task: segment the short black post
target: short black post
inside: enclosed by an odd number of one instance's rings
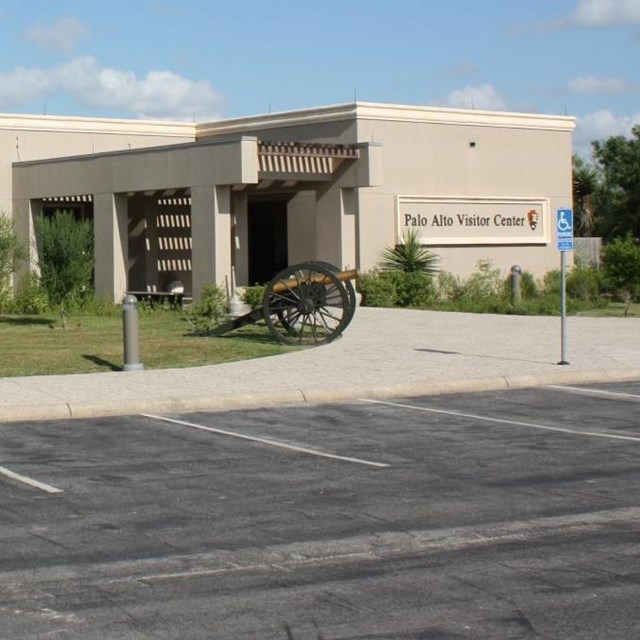
[[[123,327],[124,349],[124,371],[136,371],[143,370],[143,365],[140,361],[139,355],[138,304],[137,298],[130,294],[124,296],[123,305]]]
[[[514,306],[521,303],[522,299],[521,282],[521,276],[522,270],[519,265],[513,265],[510,270],[511,276],[511,301]]]

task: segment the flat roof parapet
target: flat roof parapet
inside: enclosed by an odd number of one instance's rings
[[[571,131],[575,130],[576,118],[571,116],[503,111],[495,111],[387,103],[353,102],[349,103],[224,119],[219,121],[197,124],[195,133],[199,139],[215,136],[253,132],[259,134],[260,130],[276,128],[313,125],[325,122],[336,122],[348,120],[378,120],[432,124],[462,125],[503,128]]]

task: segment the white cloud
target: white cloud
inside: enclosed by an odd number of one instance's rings
[[[547,21],[530,23],[528,28],[545,30],[570,27],[591,28],[632,25],[640,24],[640,0],[577,0],[576,7],[568,16]],[[522,26],[514,27],[513,31],[517,33],[522,30]]]
[[[29,100],[45,97],[50,91],[52,84],[51,80],[47,73],[39,69],[33,69],[17,67],[11,71],[4,73],[0,73],[0,105],[6,108],[12,105],[17,105]]]
[[[595,27],[610,26],[640,23],[640,2],[637,0],[578,0],[577,6],[566,23],[574,25],[588,27]]]
[[[632,127],[640,123],[640,112],[630,115],[617,115],[609,110],[600,110],[602,111],[593,112],[579,118],[574,136],[574,151],[588,160],[591,156],[591,142],[597,140],[602,140],[615,135],[630,136]]]
[[[492,84],[483,84],[482,85],[468,86],[461,89],[455,90],[448,94],[444,101],[445,105],[454,108],[489,110],[504,110],[507,108],[506,101],[495,88]]]
[[[67,53],[71,51],[83,40],[89,35],[89,29],[75,17],[64,17],[50,24],[38,23],[28,28],[26,32],[27,39],[34,43],[46,51],[51,52],[60,52]]]
[[[568,82],[567,87],[568,91],[573,94],[602,94],[611,95],[629,93],[637,91],[639,87],[622,78],[613,77],[603,78],[599,78],[592,76],[581,76],[572,79]]]
[[[94,57],[87,56],[77,58],[49,70],[18,68],[0,75],[0,106],[5,108],[63,93],[67,94],[81,105],[108,112],[116,111],[142,118],[167,119],[183,119],[211,120],[219,118],[223,99],[208,83],[189,80],[170,71],[151,71],[141,78],[131,71],[100,67]]]

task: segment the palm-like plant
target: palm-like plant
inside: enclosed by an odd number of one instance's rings
[[[416,230],[411,229],[403,234],[401,243],[393,247],[389,247],[382,251],[379,263],[379,266],[382,271],[401,271],[407,273],[421,272],[430,275],[435,274],[439,268],[439,256],[432,253],[421,244],[419,236]]]

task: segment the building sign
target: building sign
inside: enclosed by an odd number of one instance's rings
[[[397,219],[398,239],[411,230],[417,231],[423,244],[431,245],[508,244],[549,244],[549,201],[544,199],[447,198],[420,196],[397,196]]]

